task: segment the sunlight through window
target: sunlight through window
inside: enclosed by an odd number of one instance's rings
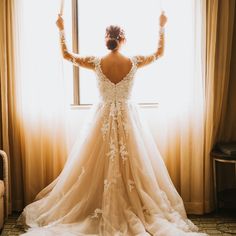
[[[194,48],[193,29],[194,25],[193,20],[193,10],[192,1],[186,0],[180,0],[176,1],[170,0],[166,0],[162,3],[168,18],[168,22],[166,28],[166,48],[164,57],[155,63],[145,68],[138,71],[134,86],[133,99],[141,103],[149,103],[156,102],[168,105],[170,103],[176,103],[176,108],[181,104],[185,104],[191,96],[189,88],[192,84],[190,79],[193,68]],[[109,25],[114,24],[119,25],[125,29],[127,40],[126,44],[123,46],[122,53],[128,56],[139,55],[148,55],[156,50],[158,41],[159,17],[161,10],[160,5],[160,1],[153,0],[133,1],[120,0],[119,2],[114,2],[107,0],[101,0],[97,1],[91,0],[78,0],[79,43],[79,50],[82,55],[90,55],[101,56],[107,53],[104,37],[105,33],[105,28]],[[86,103],[94,103],[98,97],[94,73],[85,69],[80,69],[80,98],[81,104]]]

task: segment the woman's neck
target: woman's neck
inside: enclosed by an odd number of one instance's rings
[[[114,50],[109,53],[115,55],[120,55],[120,54],[119,50]]]

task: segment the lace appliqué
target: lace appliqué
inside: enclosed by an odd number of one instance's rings
[[[152,57],[151,62],[153,62],[157,60],[158,58],[159,57],[155,54],[153,54]]]
[[[123,110],[122,103],[120,102],[115,102],[111,103],[110,109],[110,113],[109,116],[110,116],[114,119],[112,120],[117,120],[117,117],[120,116],[121,116],[121,110]]]
[[[123,163],[124,164],[127,159],[128,153],[126,146],[123,141],[123,139],[121,139],[119,143],[120,145],[120,155],[122,159]]]
[[[128,135],[130,127],[128,123],[129,122],[123,122],[123,126],[125,133],[126,137],[128,137]]]
[[[129,179],[128,178],[128,183],[129,191],[131,192],[134,187],[134,181],[133,181]]]
[[[151,214],[149,210],[144,206],[142,208],[144,214],[150,216]]]
[[[124,235],[121,231],[117,231],[114,235],[115,236],[123,236]]]
[[[97,62],[97,58],[92,56],[84,57],[79,57],[80,62],[80,63],[77,61],[79,60],[78,59],[78,57],[77,57],[73,55],[72,54],[71,61],[73,64],[73,65],[77,66],[81,66],[80,65],[81,62],[82,63],[88,63],[93,65],[96,66]]]
[[[107,191],[111,183],[106,179],[104,181],[104,190]]]
[[[96,208],[94,212],[93,214],[92,212],[91,218],[99,218],[100,214],[101,216],[103,212],[102,209],[98,208]]]
[[[114,141],[111,136],[109,146],[110,149],[108,153],[106,154],[113,163],[115,157],[117,153],[117,149]]]
[[[110,180],[106,179],[104,181],[104,191],[106,191],[110,188],[111,184],[116,184],[116,182],[117,182],[115,178],[113,178],[113,179],[109,181]]]
[[[108,120],[105,120],[102,125],[101,130],[103,136],[103,140],[105,140],[106,135],[110,127],[109,122]]]
[[[159,57],[160,56],[155,54],[157,53],[154,53],[148,56],[135,56],[134,59],[137,64],[141,64],[146,65],[152,63],[158,59]]]
[[[103,136],[103,140],[105,140],[107,134],[110,129],[114,131],[116,134],[117,130],[117,126],[121,131],[123,129],[125,133],[126,137],[128,137],[128,134],[129,126],[125,118],[126,116],[126,110],[125,105],[121,102],[113,102],[109,104],[107,104],[105,109],[109,110],[107,115],[105,111],[104,119],[103,117],[104,120],[102,124],[101,131]]]

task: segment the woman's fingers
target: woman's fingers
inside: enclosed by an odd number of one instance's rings
[[[62,14],[58,14],[58,18],[56,22],[57,26],[61,29],[65,28],[64,27],[64,21],[61,15]]]
[[[159,18],[160,24],[162,27],[166,24],[167,20],[167,18],[164,13],[163,11],[161,15],[160,16],[160,20]]]

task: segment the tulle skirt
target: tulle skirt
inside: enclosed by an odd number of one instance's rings
[[[187,218],[183,203],[170,178],[165,165],[154,141],[145,123],[141,118],[137,106],[131,102],[116,103],[100,103],[95,106],[83,133],[75,143],[69,155],[65,166],[60,175],[37,195],[34,202],[26,206],[17,222],[25,226],[26,232],[22,235],[43,236],[97,235],[102,236],[142,236],[149,235],[162,236],[207,235],[197,232],[197,227]]]

